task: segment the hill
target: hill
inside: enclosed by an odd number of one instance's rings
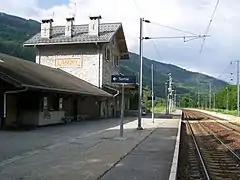
[[[199,73],[191,72],[176,66],[170,64],[166,64],[151,60],[147,58],[143,58],[143,82],[144,86],[151,87],[151,63],[154,63],[155,70],[154,74],[155,78],[155,82],[154,84],[156,95],[164,97],[165,93],[164,84],[168,78],[168,73],[171,73],[173,78],[174,84],[177,90],[177,93],[184,94],[188,93],[195,94],[198,87],[203,92],[208,89],[208,84],[203,84],[199,85],[196,81],[211,81],[214,89],[219,89],[227,83],[209,76]],[[34,61],[35,57],[35,50],[31,48],[23,48],[22,43],[30,37],[40,31],[40,23],[36,21],[32,20],[28,20],[18,17],[10,15],[4,13],[0,13],[0,52],[8,54],[28,60]],[[130,75],[137,75],[139,71],[139,57],[136,53],[131,53],[130,60],[125,60],[121,62],[121,70],[123,74]]]
[[[154,88],[157,95],[164,97],[164,85],[168,78],[168,73],[172,74],[173,81],[173,85],[177,91],[178,94],[196,94],[198,89],[202,93],[208,93],[209,83],[197,83],[200,82],[211,82],[212,86],[212,90],[213,92],[228,84],[223,81],[210,76],[195,72],[188,71],[177,66],[163,63],[143,57],[143,84],[146,86],[151,87],[151,64],[154,63]],[[121,66],[121,70],[124,74],[133,75],[137,75],[140,66],[139,55],[134,53],[130,53],[130,60],[126,60],[122,62]]]
[[[28,20],[15,16],[10,15],[3,13],[0,12],[0,52],[3,53],[9,54],[15,56],[25,59],[29,60],[33,60],[35,57],[35,53],[34,49],[30,48],[24,48],[22,44],[27,39],[35,34],[40,31],[40,26],[39,22],[32,20]]]

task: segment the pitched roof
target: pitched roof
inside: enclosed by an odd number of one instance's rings
[[[0,53],[0,75],[15,82],[20,86],[24,87],[28,87],[33,89],[37,89],[50,90],[71,93],[82,94],[98,96],[112,97],[112,95],[83,80],[76,77],[59,69],[52,68],[32,62],[14,57],[4,54]]]
[[[120,44],[122,55],[122,59],[128,59],[129,57],[128,50],[123,30],[122,23],[101,23],[100,25],[100,29],[99,36],[89,36],[88,33],[88,24],[80,25],[74,25],[73,28],[73,33],[72,37],[66,37],[65,34],[65,26],[53,26],[52,29],[52,34],[51,38],[41,38],[41,34],[40,32],[28,40],[24,43],[24,46],[47,45],[68,44],[74,44],[95,43],[106,43],[110,42],[114,35],[119,32],[121,37],[121,40],[124,39],[124,41],[120,41],[121,45]]]
[[[87,24],[83,25],[75,25],[73,29],[73,33],[72,37],[65,37],[65,26],[54,26],[52,30],[52,37],[49,39],[45,38],[41,38],[41,34],[39,33],[34,36],[28,40],[24,43],[24,46],[32,45],[51,44],[57,44],[82,43],[86,43],[105,42],[109,42],[117,30],[122,26],[121,23],[106,23],[104,24],[100,24],[100,31],[99,36],[89,36],[88,33],[88,26]]]

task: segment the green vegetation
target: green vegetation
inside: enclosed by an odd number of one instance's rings
[[[228,85],[223,87],[215,93],[215,99],[213,94],[212,96],[211,103],[212,108],[210,110],[209,107],[209,96],[208,94],[200,95],[199,100],[200,106],[198,106],[202,109],[204,109],[208,110],[225,114],[236,115],[237,115],[237,86],[233,85]],[[197,95],[197,94],[193,95],[186,95],[181,98],[180,102],[180,106],[183,107],[198,107],[197,100],[198,100]]]
[[[32,48],[24,48],[22,43],[30,37],[34,35],[38,32],[40,31],[40,24],[36,21],[23,19],[19,17],[8,15],[4,13],[0,13],[0,53],[4,53],[24,59],[33,61],[35,58],[35,50]]]
[[[233,110],[219,109],[210,109],[210,111],[218,112],[219,113],[232,115],[237,116],[237,110]],[[208,108],[207,110],[209,110]]]
[[[200,89],[200,93],[206,93],[208,89],[208,84],[206,83],[198,84],[198,81],[206,82],[207,81],[211,81],[213,87],[213,91],[218,90],[228,84],[225,82],[217,79],[203,74],[188,71],[179,67],[170,64],[166,64],[148,59],[149,58],[143,58],[143,84],[147,87],[151,87],[151,64],[154,63],[154,74],[155,78],[154,87],[156,96],[164,98],[165,96],[165,83],[168,79],[168,73],[171,73],[172,75],[174,86],[178,94],[191,94],[191,96],[196,94],[197,89]],[[130,75],[134,75],[138,76],[139,69],[140,65],[139,56],[134,53],[130,53],[130,60],[125,60],[121,62],[121,70],[123,74]]]
[[[158,107],[154,107],[154,113],[165,113],[166,111],[166,106],[156,106]]]
[[[196,81],[211,81],[213,86],[217,88],[212,90],[216,90],[219,89],[223,86],[227,85],[227,83],[217,79],[199,73],[191,72],[186,70],[170,64],[166,64],[151,60],[147,58],[143,58],[143,84],[148,90],[151,85],[151,64],[154,63],[155,70],[154,72],[155,80],[154,84],[155,94],[158,97],[165,98],[165,83],[168,78],[168,73],[171,73],[173,78],[175,88],[178,94],[189,94],[194,95],[197,88],[200,88],[203,93],[207,88],[207,84],[198,85]],[[40,31],[40,23],[36,21],[32,20],[28,20],[14,16],[8,15],[4,13],[0,13],[0,52],[8,54],[28,60],[33,61],[35,60],[35,50],[32,48],[24,48],[22,44],[23,42]],[[125,60],[121,61],[121,71],[126,75],[138,75],[139,69],[140,64],[138,55],[134,53],[130,53],[130,60]],[[149,102],[146,102],[144,106],[149,107]],[[134,97],[137,101],[137,96],[135,93]],[[136,102],[133,106],[137,106]],[[162,101],[162,100],[159,100],[155,102]]]

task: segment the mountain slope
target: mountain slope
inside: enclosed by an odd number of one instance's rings
[[[189,71],[186,70],[171,64],[167,64],[156,61],[143,57],[143,84],[146,86],[151,87],[151,64],[154,63],[154,88],[157,95],[164,97],[164,84],[168,79],[168,73],[172,73],[173,82],[173,86],[175,86],[178,94],[185,94],[187,93],[196,94],[197,90],[200,90],[201,93],[208,93],[208,89],[209,85],[208,83],[197,83],[200,82],[211,82],[213,92],[228,84],[223,81],[203,74]],[[134,53],[130,53],[131,60],[126,60],[121,63],[121,70],[124,74],[129,75],[138,75],[140,64],[139,57],[140,56]]]
[[[199,88],[204,92],[208,91],[208,84],[199,85],[196,81],[211,81],[213,86],[213,90],[218,89],[227,84],[220,80],[198,73],[190,72],[176,66],[162,63],[145,58],[143,58],[143,85],[146,86],[151,87],[151,63],[154,63],[155,70],[154,73],[154,85],[156,96],[160,96],[164,97],[165,93],[164,84],[168,78],[168,73],[172,73],[173,80],[178,94],[185,94],[187,93],[196,94],[196,89]],[[27,20],[16,16],[8,15],[4,13],[0,13],[0,52],[8,54],[22,58],[28,60],[34,61],[35,57],[35,50],[32,48],[23,48],[22,43],[30,37],[40,31],[40,23],[36,21],[32,20]],[[121,63],[121,70],[123,74],[130,75],[137,75],[139,71],[139,56],[134,53],[130,54],[131,59],[127,60],[123,60]]]
[[[28,20],[18,17],[10,15],[3,13],[0,12],[0,52],[3,53],[9,54],[15,56],[25,59],[29,60],[33,60],[35,57],[35,51],[31,48],[23,48],[22,42],[23,42],[35,34],[40,31],[40,24],[36,21],[32,20]]]

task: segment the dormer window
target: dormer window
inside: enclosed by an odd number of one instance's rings
[[[110,62],[111,60],[111,54],[110,50],[111,49],[105,48],[105,60]]]

